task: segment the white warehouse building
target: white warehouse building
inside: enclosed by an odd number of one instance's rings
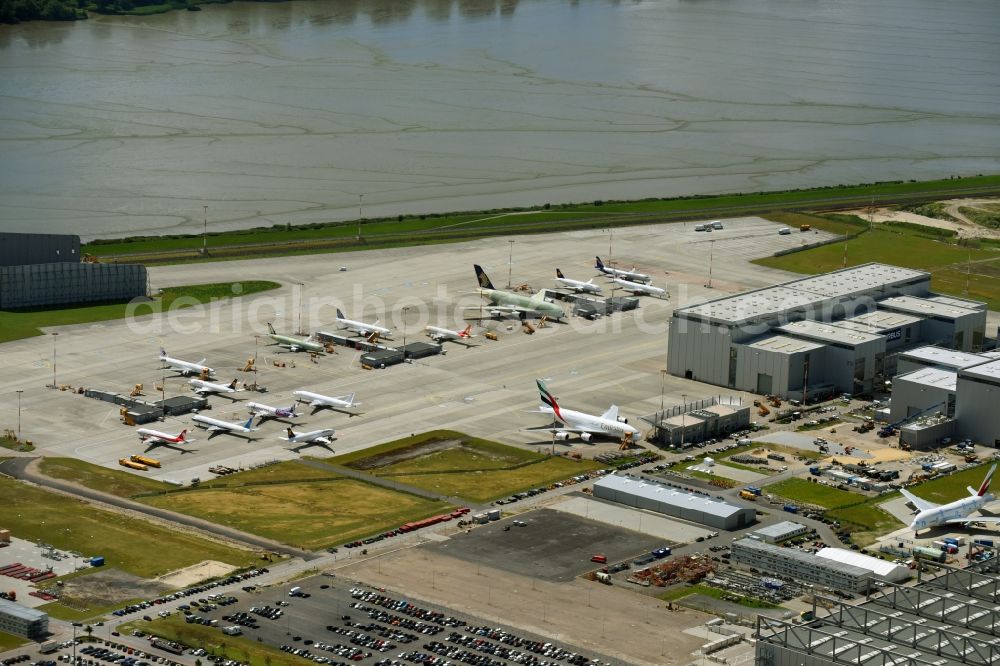
[[[735,530],[748,526],[756,521],[756,511],[752,508],[745,508],[701,494],[687,492],[668,485],[622,475],[607,475],[593,485],[593,496],[636,508],[649,510],[718,529]]]

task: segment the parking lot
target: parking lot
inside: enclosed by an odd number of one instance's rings
[[[603,554],[611,561],[626,558],[668,544],[653,537],[578,516],[548,509],[541,509],[522,514],[518,518],[524,522],[523,526],[513,525],[513,520],[504,520],[473,528],[469,534],[458,534],[443,542],[424,546],[428,551],[458,558],[471,563],[552,582],[565,582],[599,566],[589,561],[593,554]]]
[[[381,664],[414,661],[398,655],[465,653],[452,659],[479,666],[505,666],[509,664],[535,664],[547,659],[553,664],[589,664],[597,655],[581,655],[542,636],[492,624],[488,627],[475,619],[433,604],[405,599],[400,595],[331,576],[317,576],[286,585],[233,595],[207,595],[186,604],[180,610],[190,621],[218,627],[221,640],[227,627],[237,627],[241,635],[315,662],[335,665],[344,663]],[[195,650],[193,657],[202,656],[203,651]]]

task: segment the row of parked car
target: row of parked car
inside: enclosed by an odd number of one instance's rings
[[[379,638],[395,641],[399,643],[407,644],[417,640],[417,636],[394,629],[384,628],[374,623],[363,624],[351,622],[348,618],[343,627],[328,625],[327,630],[346,637],[356,644],[364,645],[354,639],[364,641],[373,634]]]
[[[367,591],[361,588],[352,588],[350,592],[352,597],[357,600],[372,604],[441,626],[452,627],[464,626],[466,623],[462,620],[448,616],[441,612],[422,608],[403,600],[398,600],[373,591]]]
[[[185,597],[197,595],[214,588],[221,587],[262,575],[269,570],[265,568],[258,568],[230,576],[224,579],[210,582],[157,598],[128,606],[114,611],[114,615],[120,617]]]

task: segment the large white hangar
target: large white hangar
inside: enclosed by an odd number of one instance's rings
[[[773,394],[786,398],[824,397],[836,393],[858,394],[870,391],[893,376],[898,353],[929,343],[965,352],[981,350],[985,339],[986,309],[982,303],[931,294],[929,273],[890,265],[871,263],[675,309],[668,339],[668,370],[672,375],[760,394]]]
[[[718,529],[737,530],[752,524],[756,519],[756,511],[752,508],[744,508],[700,494],[687,492],[668,485],[626,476],[607,475],[593,485],[593,497],[612,501],[636,508],[649,510]]]

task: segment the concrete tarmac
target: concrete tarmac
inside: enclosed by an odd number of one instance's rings
[[[296,388],[337,396],[355,391],[362,404],[358,416],[326,411],[296,419],[295,430],[337,428],[336,453],[355,451],[405,435],[444,427],[527,447],[549,447],[547,435],[521,430],[546,423],[544,417],[527,413],[539,405],[534,379],[542,376],[565,406],[599,414],[614,402],[631,421],[669,405],[730,392],[717,387],[663,375],[668,323],[673,307],[790,279],[793,275],[748,264],[747,260],[825,237],[823,233],[779,236],[775,223],[756,218],[726,220],[726,228],[709,234],[693,231],[693,223],[616,229],[582,231],[389,250],[156,267],[149,269],[152,287],[259,279],[280,281],[279,290],[214,304],[126,320],[54,328],[50,335],[5,343],[0,359],[0,424],[13,428],[19,419],[15,391],[23,389],[20,417],[23,437],[36,443],[38,454],[74,457],[113,468],[128,454],[145,453],[162,461],[162,468],[137,473],[177,483],[208,477],[211,465],[244,467],[311,454],[325,457],[327,450],[306,447],[295,451],[279,440],[285,425],[273,421],[262,424],[251,440],[194,430],[195,441],[182,447],[142,447],[133,428],[120,424],[117,405],[46,387],[52,384],[126,392],[140,382],[150,402],[161,397],[154,387],[165,379],[165,397],[191,393],[185,379],[162,371],[156,355],[162,346],[173,356],[195,361],[205,357],[224,384],[235,378],[267,386],[267,393],[248,391],[210,399],[212,417],[244,422],[247,399],[287,407]],[[571,317],[527,335],[516,322],[484,321],[470,349],[445,342],[446,354],[380,370],[361,370],[358,352],[344,348],[316,360],[267,345],[267,321],[281,333],[335,331],[334,312],[339,306],[349,318],[382,322],[395,329],[392,344],[425,340],[424,325],[464,328],[464,315],[480,315],[472,264],[480,262],[497,287],[527,284],[533,289],[552,288],[557,266],[569,277],[586,280],[594,275],[594,254],[651,275],[654,285],[668,288],[670,299],[641,298],[641,308],[594,321]],[[194,425],[189,415],[150,425],[174,433]],[[256,355],[258,373],[239,373],[239,368]],[[591,450],[577,440],[557,445],[560,450]],[[483,338],[486,329],[497,332],[498,342]],[[607,295],[611,285],[599,277]]]

